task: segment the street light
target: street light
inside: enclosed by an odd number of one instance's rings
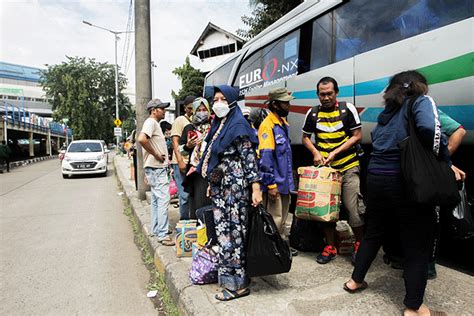
[[[120,118],[119,117],[118,94],[119,96],[118,85],[118,74],[117,53],[117,44],[119,39],[120,39],[118,35],[120,34],[127,33],[133,33],[133,31],[114,31],[91,23],[83,20],[82,22],[87,25],[89,26],[98,28],[109,32],[113,34],[114,34],[115,40],[115,89],[116,111],[116,119]],[[117,136],[117,148],[118,146],[119,140],[119,136]]]
[[[154,68],[158,67],[157,66],[154,62],[155,61],[151,61],[151,74],[152,90],[152,98],[153,100],[154,92]]]

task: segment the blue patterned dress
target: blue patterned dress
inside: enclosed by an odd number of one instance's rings
[[[209,178],[214,217],[216,228],[217,242],[219,246],[219,262],[218,277],[220,286],[233,291],[247,287],[248,281],[245,270],[245,262],[248,221],[248,212],[251,205],[251,183],[260,181],[254,146],[247,137],[239,137],[223,152],[220,162],[210,173]]]

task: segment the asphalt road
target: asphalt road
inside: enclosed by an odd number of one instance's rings
[[[152,302],[146,297],[149,274],[141,260],[139,251],[133,241],[133,234],[127,218],[123,213],[123,206],[111,165],[107,177],[84,176],[79,178],[62,179],[58,160],[50,160],[15,169],[7,174],[0,174],[0,315],[101,315],[105,314],[122,315],[157,315]]]

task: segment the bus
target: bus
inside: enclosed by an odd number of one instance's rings
[[[238,105],[252,108],[264,107],[269,90],[285,86],[295,98],[292,102],[288,119],[296,165],[304,164],[298,159],[309,155],[300,155],[303,151],[301,143],[301,129],[305,115],[309,109],[319,103],[316,93],[316,84],[321,77],[330,76],[337,80],[340,88],[338,99],[352,103],[357,107],[362,122],[363,144],[370,144],[370,134],[383,107],[383,94],[391,76],[405,70],[416,69],[426,76],[430,87],[429,95],[433,97],[440,109],[463,125],[467,132],[462,144],[474,145],[474,0],[397,0],[393,1],[363,0],[340,1],[334,0],[307,0],[284,16],[248,42],[243,47],[207,75],[205,79],[205,96],[209,98],[210,87],[221,83],[239,87],[241,100]]]

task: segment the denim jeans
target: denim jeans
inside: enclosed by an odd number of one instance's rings
[[[189,219],[189,205],[188,201],[189,193],[184,191],[184,189],[183,184],[185,175],[182,174],[179,168],[179,164],[171,164],[172,167],[174,172],[174,179],[176,183],[178,190],[179,201],[180,211],[180,219],[182,220]]]
[[[167,237],[169,223],[168,214],[168,210],[170,202],[169,186],[170,180],[169,182],[168,168],[154,168],[146,167],[145,170],[146,177],[151,189],[151,232],[160,239]]]

